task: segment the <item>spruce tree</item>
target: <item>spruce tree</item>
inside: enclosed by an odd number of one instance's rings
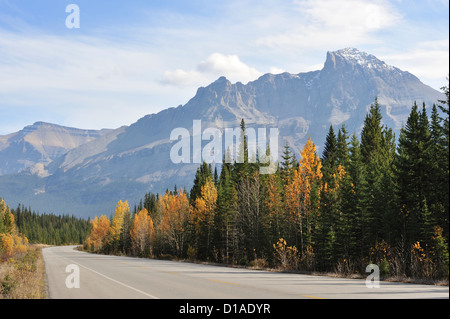
[[[288,145],[287,141],[284,147],[283,155],[281,157],[283,161],[281,163],[281,167],[280,169],[283,182],[286,183],[290,182],[292,177],[293,171],[295,169],[296,165],[296,159],[292,152],[291,151],[289,144]]]
[[[349,141],[348,142],[349,137],[346,128],[345,124],[343,124],[338,133],[338,135],[336,141],[336,159],[338,164],[344,166],[342,167],[347,168],[349,164],[349,149],[348,151]]]
[[[363,191],[366,184],[364,178],[365,174],[363,162],[360,148],[360,144],[356,134],[352,134],[349,150],[349,162],[347,170],[348,178],[348,182],[346,183],[342,192],[343,200],[343,219],[342,223],[343,229],[343,246],[344,256],[351,260],[355,261],[364,257],[366,253],[363,249],[363,226],[364,206]]]
[[[364,184],[362,188],[362,196],[364,200],[364,204],[362,221],[364,231],[362,240],[364,244],[364,248],[367,252],[376,242],[380,240],[380,226],[381,214],[385,208],[383,204],[380,208],[378,199],[381,191],[382,163],[382,140],[383,132],[381,110],[377,98],[374,104],[371,105],[368,113],[366,116],[361,134],[361,140],[360,149],[365,173]]]
[[[330,176],[337,166],[337,141],[333,126],[331,125],[327,134],[323,152],[321,160],[322,160],[322,169],[324,176],[324,180],[327,181]]]
[[[210,163],[209,165],[204,161],[197,170],[195,176],[193,185],[191,189],[189,198],[190,198],[191,203],[194,203],[195,201],[201,193],[201,190],[207,179],[209,178],[213,179],[213,174]]]
[[[405,236],[409,244],[418,241],[427,243],[430,239],[427,233],[430,233],[431,221],[428,206],[427,195],[428,191],[426,188],[429,183],[428,179],[429,163],[427,163],[429,155],[429,143],[430,135],[427,131],[428,124],[425,108],[421,114],[418,110],[418,106],[415,102],[405,126],[401,130],[398,145],[398,155],[396,161],[396,170],[399,202],[403,217],[404,222]]]

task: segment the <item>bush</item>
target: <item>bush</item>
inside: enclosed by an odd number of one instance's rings
[[[251,267],[260,269],[265,268],[268,266],[268,262],[263,258],[256,258],[250,262],[250,265]]]
[[[272,244],[275,250],[274,255],[275,261],[278,265],[280,269],[285,270],[297,270],[299,265],[299,254],[295,246],[287,246],[286,240],[280,238],[276,244]]]
[[[189,244],[187,251],[187,256],[188,260],[194,261],[196,258],[197,254],[197,250],[193,247],[190,245]]]
[[[7,296],[11,294],[11,293],[17,284],[17,282],[13,279],[11,278],[9,274],[8,274],[1,280],[0,289],[0,294]]]

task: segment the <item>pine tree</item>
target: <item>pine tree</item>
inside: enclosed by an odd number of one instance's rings
[[[449,116],[449,107],[450,103],[449,98],[449,85],[442,87],[442,89],[446,97],[446,100],[440,100],[438,106],[444,117],[440,119],[441,121],[441,129],[443,137],[440,143],[436,142],[440,145],[438,152],[439,156],[440,175],[438,184],[443,185],[439,193],[441,196],[439,202],[443,203],[443,213],[439,218],[441,227],[443,228],[443,235],[448,241],[449,237],[449,189]]]
[[[248,141],[246,134],[246,127],[244,119],[242,119],[240,126],[239,148],[237,153],[237,159],[233,167],[233,178],[235,183],[239,183],[245,177],[249,175],[250,168],[249,167]]]
[[[428,242],[430,237],[426,234],[430,232],[431,222],[428,207],[427,194],[428,176],[429,170],[428,166],[429,146],[430,134],[427,132],[428,124],[426,117],[425,107],[422,113],[418,112],[418,107],[415,102],[406,124],[401,130],[398,147],[396,163],[396,172],[397,178],[399,203],[402,210],[405,232],[405,236],[410,244],[417,241],[424,242]]]
[[[323,165],[322,171],[324,175],[324,180],[327,182],[337,167],[337,144],[338,142],[334,130],[333,126],[331,125],[328,132],[325,143],[324,148],[322,155],[322,167]]]
[[[349,161],[349,149],[348,151],[349,141],[348,142],[349,137],[345,126],[345,124],[343,124],[338,133],[338,134],[336,142],[336,159],[338,164],[343,166],[344,170],[348,167]]]
[[[379,151],[381,145],[382,127],[381,122],[382,118],[381,113],[381,109],[378,103],[378,99],[376,99],[374,104],[371,104],[369,112],[366,116],[361,134],[361,154],[363,158],[364,163],[369,163]]]
[[[290,181],[292,177],[293,170],[295,169],[296,164],[296,160],[294,155],[291,151],[289,144],[288,145],[287,141],[284,147],[283,155],[280,157],[284,160],[281,163],[281,172],[282,180],[286,183]]]
[[[232,165],[229,160],[224,162],[219,178],[219,184],[217,188],[218,195],[217,200],[217,212],[215,216],[215,223],[216,227],[215,240],[218,249],[222,251],[224,255],[224,263],[229,263],[232,258],[237,255],[237,234],[236,223],[238,212],[238,195],[232,177]]]
[[[344,258],[346,257],[351,260],[356,260],[363,257],[365,253],[363,249],[362,241],[363,237],[363,226],[364,206],[363,191],[365,183],[364,177],[365,175],[364,168],[359,141],[357,138],[356,134],[353,134],[351,139],[349,151],[348,178],[348,182],[344,187],[342,196],[343,218],[342,224],[344,237],[343,244]]]
[[[207,179],[211,178],[212,180],[213,176],[211,165],[206,163],[207,162],[203,162],[201,166],[197,169],[195,176],[193,185],[191,189],[189,198],[190,198],[191,203],[195,203],[196,199],[200,196],[202,188],[206,182]]]
[[[391,129],[382,125],[381,109],[376,98],[374,104],[371,105],[368,113],[365,119],[361,135],[361,154],[364,167],[364,184],[362,188],[362,198],[364,199],[362,220],[364,232],[363,237],[364,249],[367,251],[377,243],[385,240],[391,231],[386,231],[387,225],[395,210],[395,201],[393,189],[393,163],[395,148],[395,137]]]

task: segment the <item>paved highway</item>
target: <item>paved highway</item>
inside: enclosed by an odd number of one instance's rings
[[[380,282],[380,288],[367,288],[364,280],[335,278],[263,271],[178,262],[115,256],[107,256],[91,254],[74,250],[74,245],[64,247],[51,247],[43,249],[49,295],[50,299],[138,299],[142,298],[159,299],[298,299],[306,298],[321,299],[372,299],[449,298],[449,288],[436,286],[399,283]]]

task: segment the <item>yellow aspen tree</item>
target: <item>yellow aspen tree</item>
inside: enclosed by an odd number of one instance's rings
[[[92,227],[90,235],[87,240],[88,245],[94,252],[98,252],[103,248],[104,242],[109,230],[110,226],[110,222],[108,218],[104,215],[99,218],[96,216],[92,222]]]
[[[312,213],[316,210],[315,203],[312,199],[315,191],[319,191],[318,185],[323,176],[321,171],[322,165],[320,160],[316,153],[316,147],[309,137],[302,151],[298,169],[294,171],[292,181],[286,185],[286,209],[290,214],[292,221],[297,223],[300,231],[300,239],[301,251],[303,251],[303,222],[306,217],[306,225],[308,238],[310,238],[311,228],[311,218],[313,218]]]
[[[167,241],[169,245],[175,252],[178,257],[182,256],[186,244],[187,232],[187,228],[189,223],[190,213],[190,208],[188,198],[181,188],[175,196],[168,192],[162,197],[159,200],[158,206],[160,210],[161,214],[160,232],[163,239]]]
[[[1,235],[0,233],[0,256],[3,260],[8,258],[12,255],[14,248],[14,240],[13,235],[9,234],[2,233]]]
[[[199,242],[200,248],[205,250],[201,253],[209,254],[211,236],[212,230],[214,223],[214,218],[217,206],[217,200],[218,194],[217,189],[211,177],[207,177],[205,184],[202,186],[200,196],[195,200],[193,212],[193,220],[200,243]]]
[[[14,215],[10,212],[9,206],[6,204],[4,200],[0,198],[0,232],[3,232],[9,234],[13,234],[17,232]]]
[[[109,247],[112,251],[117,251],[119,247],[118,248],[120,241],[120,237],[122,232],[124,220],[124,216],[126,212],[129,212],[129,205],[127,201],[123,202],[120,200],[117,205],[115,211],[112,221],[108,231],[107,240],[106,240]]]
[[[130,231],[131,240],[132,244],[132,248],[136,255],[146,256],[152,254],[152,247],[154,239],[154,228],[153,221],[147,210],[148,209],[143,208],[139,213],[135,215]]]

